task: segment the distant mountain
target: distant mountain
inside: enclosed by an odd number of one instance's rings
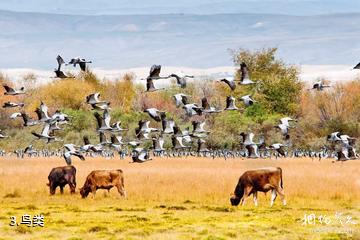
[[[199,68],[205,67],[228,66],[232,64],[228,49],[241,48],[255,49],[274,46],[279,48],[279,56],[291,63],[302,64],[342,64],[351,65],[360,60],[360,14],[342,14],[311,16],[303,17],[283,15],[259,14],[221,14],[205,15],[183,14],[148,15],[117,15],[95,16],[30,13],[23,13],[4,11],[0,11],[0,68],[18,68],[53,69],[56,65],[55,56],[60,53],[66,59],[76,56],[82,56],[92,60],[94,67],[109,69],[124,69],[134,67],[142,67],[157,63],[172,66],[183,66]]]
[[[313,15],[337,13],[360,12],[360,2],[357,0],[293,0],[224,0],[179,0],[175,1],[163,0],[78,0],[17,0],[7,0],[5,1],[0,1],[0,9],[16,11],[37,12],[65,14],[100,15],[107,15],[111,14],[115,15],[152,14],[165,14],[174,13],[197,14],[241,13],[255,13],[276,14],[299,15]]]

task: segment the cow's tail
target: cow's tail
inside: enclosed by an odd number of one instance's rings
[[[282,170],[279,166],[278,168],[280,172],[280,185],[283,190],[283,181]]]

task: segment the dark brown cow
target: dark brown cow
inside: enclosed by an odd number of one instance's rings
[[[62,195],[63,193],[64,186],[68,184],[70,188],[71,193],[75,193],[76,185],[76,170],[74,166],[62,166],[64,167],[59,167],[53,168],[50,172],[48,177],[49,183],[47,183],[50,189],[50,193],[51,195],[55,194],[56,188],[60,186],[60,191]]]
[[[80,189],[80,193],[82,197],[82,198],[86,198],[91,191],[93,195],[94,198],[97,189],[107,189],[109,192],[112,187],[117,187],[118,191],[122,196],[126,197],[126,192],[124,186],[124,179],[122,170],[118,169],[119,170],[95,170],[90,173],[87,177],[85,181],[84,186]]]
[[[263,168],[252,170],[247,171],[243,174],[241,176],[235,189],[234,194],[230,199],[231,204],[236,207],[240,202],[243,206],[245,203],[245,198],[253,194],[255,207],[257,205],[257,193],[258,191],[266,193],[270,190],[272,191],[271,202],[271,206],[272,206],[278,194],[279,194],[284,205],[286,205],[285,194],[284,196],[283,188],[282,169],[279,167],[270,167],[266,168]]]

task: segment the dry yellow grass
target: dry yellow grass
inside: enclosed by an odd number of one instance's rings
[[[360,161],[351,161],[343,163],[331,163],[330,159],[320,162],[309,159],[262,159],[252,160],[230,159],[226,161],[222,159],[185,158],[181,159],[158,159],[142,164],[132,164],[128,160],[89,158],[83,162],[76,159],[74,165],[77,169],[77,187],[81,187],[88,173],[95,169],[123,169],[125,176],[125,185],[128,195],[127,199],[120,198],[114,188],[108,196],[105,191],[99,190],[95,199],[81,199],[79,194],[70,195],[67,187],[62,197],[57,190],[56,196],[49,196],[49,191],[46,185],[48,174],[53,167],[65,165],[61,158],[35,159],[0,159],[0,238],[11,238],[31,239],[45,236],[50,239],[67,239],[78,235],[80,239],[89,237],[110,239],[133,238],[169,239],[178,238],[234,238],[261,237],[263,233],[270,232],[269,238],[288,239],[301,239],[305,236],[314,236],[319,238],[333,236],[337,240],[351,235],[329,231],[316,235],[298,223],[304,214],[313,212],[331,215],[343,211],[359,220],[360,212]],[[284,187],[288,203],[288,207],[282,207],[278,199],[274,208],[269,207],[269,195],[259,194],[259,207],[255,208],[250,197],[244,208],[230,206],[229,197],[235,186],[240,175],[246,170],[266,166],[279,166],[283,169]],[[10,215],[35,214],[40,212],[47,214],[44,229],[21,232],[18,227],[8,227]],[[360,236],[354,231],[351,236]],[[354,229],[358,229],[358,225],[353,225]],[[126,227],[131,221],[131,228]],[[136,218],[131,220],[124,217]]]

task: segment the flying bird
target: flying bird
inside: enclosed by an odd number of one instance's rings
[[[247,66],[243,61],[240,65],[240,74],[241,72],[240,83],[242,85],[246,85],[255,84],[255,83],[251,78],[250,80],[249,70]]]
[[[92,63],[92,61],[87,61],[83,58],[77,57],[76,58],[72,58],[68,64],[69,66],[70,64],[73,65],[75,68],[77,64],[78,65],[79,65],[81,70],[84,71],[86,71],[86,66],[88,63]]]
[[[242,96],[240,99],[242,102],[243,100],[243,102],[246,107],[251,106],[256,102],[251,96],[252,95],[244,95],[246,96]]]
[[[24,103],[16,103],[8,101],[9,102],[5,102],[2,107],[5,108],[13,108],[17,107],[21,108],[24,107]]]
[[[169,75],[169,77],[174,77],[176,79],[176,83],[182,88],[186,88],[187,84],[187,79],[190,78],[194,78],[194,76],[190,75],[188,75],[184,74],[181,70],[180,72],[178,72],[174,74]]]
[[[85,158],[81,153],[81,152],[76,149],[74,144],[65,144],[64,146],[65,150],[63,154],[64,159],[68,166],[72,164],[72,160],[71,157],[72,155],[77,157],[84,162]]]
[[[69,78],[69,77],[65,75],[63,71],[61,71],[61,67],[64,63],[65,65],[65,62],[61,56],[59,54],[56,59],[58,63],[58,68],[54,70],[55,73],[57,78],[66,79],[64,78]]]
[[[4,95],[9,95],[13,96],[18,95],[25,94],[24,87],[21,87],[21,88],[17,90],[8,86],[9,85],[3,85],[3,86],[5,90]]]
[[[307,90],[312,90],[323,91],[325,87],[326,88],[331,87],[330,85],[323,84],[325,83],[323,81],[319,81],[315,83],[311,86],[313,87]]]
[[[166,113],[155,108],[147,108],[149,109],[145,109],[144,112],[148,113],[149,116],[156,121],[159,122],[161,121],[161,114],[165,114]]]
[[[203,112],[206,113],[210,113],[208,114],[215,113],[219,113],[222,111],[215,108],[216,107],[211,107],[206,97],[205,97],[203,98],[202,99],[202,104]]]
[[[223,110],[240,110],[235,104],[236,99],[232,96],[228,96],[226,99],[226,108]]]
[[[188,100],[189,96],[185,94],[181,93],[177,93],[179,94],[175,94],[173,97],[175,101],[176,105],[176,107],[180,107],[182,103],[184,105],[188,104]]]

